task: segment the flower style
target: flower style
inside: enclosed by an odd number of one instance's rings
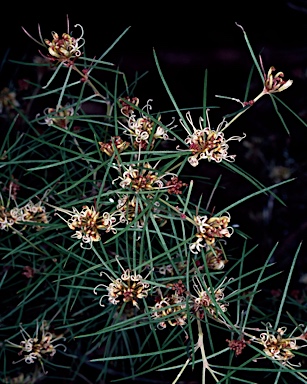
[[[110,157],[115,153],[121,153],[129,147],[129,143],[125,141],[119,136],[113,136],[110,141],[106,142],[99,142],[100,148],[101,151],[105,153]]]
[[[21,362],[19,361],[24,361],[28,364],[32,364],[37,360],[41,363],[44,373],[47,374],[44,370],[43,360],[48,356],[50,357],[54,356],[56,352],[56,348],[60,346],[64,347],[64,351],[66,351],[66,347],[62,344],[58,344],[54,345],[54,343],[61,339],[65,340],[62,334],[58,336],[50,332],[48,323],[44,319],[40,327],[37,321],[35,336],[31,337],[20,323],[20,332],[23,339],[19,345],[12,342],[8,340],[5,341],[14,347],[21,349],[18,355],[23,357],[13,364]]]
[[[70,121],[70,117],[74,115],[74,108],[70,107],[68,103],[67,105],[63,107],[64,106],[59,105],[56,109],[54,108],[46,108],[44,111],[45,118],[44,119],[44,123],[41,124],[46,124],[50,126],[54,125],[61,128],[66,129]],[[37,118],[39,115],[38,113]]]
[[[212,293],[211,288],[206,286],[207,285],[203,277],[201,281],[201,279],[197,276],[193,276],[193,286],[196,296],[191,294],[193,301],[193,312],[199,312],[200,318],[204,318],[204,310],[209,314],[209,316],[215,319],[219,319],[219,318],[223,321],[222,313],[226,312],[227,310],[228,303],[224,301],[224,291],[225,287],[221,288],[224,283],[226,279],[226,277],[222,282]]]
[[[178,292],[175,287],[170,287],[175,293],[168,292],[164,297],[159,289],[159,295],[155,298],[156,304],[152,308],[151,306],[152,313],[151,315],[153,319],[159,319],[159,324],[158,322],[157,328],[161,330],[166,328],[168,324],[172,326],[181,326],[185,325],[188,315],[186,299],[181,293],[184,292]]]
[[[71,216],[69,220],[65,220],[59,213],[55,212],[61,219],[65,221],[69,228],[76,231],[71,237],[81,240],[80,247],[87,249],[92,249],[92,242],[97,242],[101,240],[101,237],[98,230],[103,230],[107,232],[107,233],[111,231],[115,234],[117,231],[115,227],[116,220],[115,213],[111,214],[107,212],[101,214],[92,206],[90,209],[87,205],[84,205],[80,213],[74,206],[72,212],[61,208],[54,207],[57,209]],[[89,246],[84,246],[84,244],[89,244]]]
[[[150,284],[144,282],[148,276],[152,272],[150,271],[145,278],[135,272],[128,269],[125,270],[120,263],[117,255],[116,260],[123,272],[120,278],[113,278],[109,276],[103,271],[100,274],[100,276],[105,275],[112,281],[109,285],[102,284],[98,284],[94,289],[94,294],[97,295],[97,288],[101,286],[107,289],[107,295],[104,295],[100,298],[99,305],[104,306],[102,303],[103,298],[107,297],[109,302],[114,305],[119,305],[119,307],[125,303],[132,303],[133,306],[139,309],[139,305],[138,302],[139,300],[147,297],[150,286]]]
[[[131,140],[134,148],[140,150],[145,150],[148,146],[150,138],[150,149],[152,149],[157,139],[171,140],[168,135],[165,129],[161,126],[155,123],[152,118],[148,117],[149,113],[152,108],[150,104],[151,98],[147,103],[142,109],[147,109],[147,113],[141,114],[141,117],[137,118],[134,112],[134,108],[127,108],[125,104],[121,110],[124,116],[128,117],[127,128],[123,123],[119,122],[125,129],[124,133],[131,137]],[[176,126],[170,127],[172,126],[174,119],[171,123],[166,126],[173,130]],[[138,105],[138,100],[133,104]],[[160,121],[160,117],[156,120]]]
[[[55,64],[62,63],[67,66],[73,64],[76,59],[82,55],[81,50],[80,50],[85,43],[83,36],[83,27],[79,24],[77,24],[73,27],[80,27],[81,31],[81,37],[75,38],[70,35],[69,28],[69,20],[67,16],[67,32],[62,34],[60,37],[56,32],[52,31],[52,40],[47,39],[43,39],[41,34],[40,25],[38,25],[38,29],[40,38],[40,42],[34,38],[22,27],[23,31],[33,40],[40,45],[48,49],[48,54],[44,55],[40,50],[40,54],[50,62]]]
[[[200,252],[202,248],[206,247],[208,249],[215,245],[216,239],[223,238],[229,238],[233,233],[233,228],[228,225],[230,221],[230,215],[226,211],[226,215],[218,217],[214,217],[209,218],[206,216],[194,216],[194,224],[197,228],[197,232],[196,234],[197,240],[189,246],[191,252],[196,254],[196,253]],[[202,242],[205,241],[205,243]]]
[[[271,324],[267,322],[266,327],[266,332],[262,332],[259,338],[254,337],[251,341],[261,344],[264,348],[263,350],[266,356],[278,361],[282,362],[282,364],[287,364],[289,360],[295,356],[293,351],[303,347],[307,346],[307,341],[304,336],[304,333],[297,337],[293,337],[294,333],[298,327],[296,327],[288,337],[284,337],[287,329],[286,327],[281,327],[274,331]],[[300,346],[296,343],[300,341],[306,343]]]
[[[181,119],[180,122],[187,132],[189,136],[185,139],[185,143],[189,145],[189,149],[186,151],[192,152],[192,156],[190,156],[188,160],[191,165],[195,167],[199,164],[199,160],[206,159],[210,162],[213,161],[219,163],[223,160],[234,163],[236,155],[228,155],[229,141],[240,141],[246,137],[244,133],[242,137],[238,136],[233,136],[228,139],[224,138],[223,127],[228,124],[225,119],[219,124],[216,130],[211,129],[210,122],[208,127],[204,128],[202,124],[204,120],[201,116],[199,119],[200,130],[194,126],[190,112],[187,112],[186,117],[193,129],[193,133],[189,132]],[[208,109],[207,112],[207,119],[209,123],[208,113]],[[179,146],[176,147],[179,151]]]

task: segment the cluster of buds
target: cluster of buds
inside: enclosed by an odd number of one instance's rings
[[[64,106],[64,107],[60,105],[56,109],[52,108],[46,108],[44,111],[45,118],[44,119],[44,123],[42,124],[46,124],[49,126],[55,125],[56,126],[65,129],[67,129],[68,125],[71,120],[70,119],[74,114],[74,108],[73,108],[68,105]]]
[[[212,291],[210,287],[208,287],[203,278],[201,282],[199,276],[193,276],[193,288],[197,295],[191,295],[193,302],[193,309],[194,313],[199,312],[200,318],[204,317],[205,312],[211,317],[215,319],[221,318],[223,322],[223,318],[222,313],[226,312],[228,304],[224,299],[224,291],[225,287],[221,288],[225,280],[216,288]]]
[[[142,110],[146,109],[147,113],[141,113],[139,118],[134,114],[134,108],[121,99],[121,103],[123,106],[121,110],[123,114],[127,119],[127,127],[119,121],[119,122],[125,129],[124,133],[131,137],[132,144],[135,149],[140,150],[153,149],[155,143],[157,139],[171,140],[168,135],[166,129],[159,125],[160,116],[154,122],[152,118],[153,117],[149,117],[149,113],[152,108],[150,104],[152,100],[148,100],[147,104],[142,108]],[[139,101],[137,98],[130,99],[126,99],[133,104],[137,106]],[[166,126],[169,129],[175,128],[175,126],[171,127],[173,122]],[[150,145],[148,144],[150,139]]]
[[[188,315],[187,304],[185,296],[183,294],[187,291],[180,281],[176,284],[172,284],[170,287],[170,290],[164,297],[159,289],[159,295],[155,298],[156,303],[152,308],[152,318],[159,321],[157,328],[160,329],[165,329],[168,324],[172,326],[181,326],[185,325]]]
[[[109,302],[114,305],[118,305],[120,307],[125,303],[131,303],[134,307],[139,308],[139,300],[147,297],[150,288],[150,284],[144,281],[150,273],[144,278],[140,274],[136,274],[136,272],[129,269],[125,270],[119,262],[116,256],[116,260],[121,268],[123,273],[121,274],[120,278],[113,278],[109,276],[103,271],[100,274],[100,276],[105,275],[110,279],[111,283],[108,285],[102,284],[98,284],[94,289],[94,294],[98,295],[97,294],[97,290],[100,286],[104,287],[108,291],[107,295],[103,295],[100,299],[99,304],[103,307],[102,301],[106,296]]]
[[[168,187],[167,192],[172,195],[172,194],[179,195],[177,194],[182,194],[182,190],[181,189],[186,186],[187,186],[187,183],[185,183],[180,180],[179,180],[178,176],[174,176],[170,179],[172,180],[167,181],[165,185]]]
[[[101,152],[105,153],[110,157],[117,153],[121,153],[129,147],[129,143],[125,141],[124,142],[120,136],[114,136],[107,142],[99,142]]]
[[[194,223],[198,229],[196,234],[197,240],[189,246],[191,252],[196,253],[200,252],[202,248],[207,247],[205,248],[209,249],[214,246],[217,238],[219,239],[224,238],[229,238],[233,233],[233,228],[228,225],[230,221],[230,216],[227,212],[226,215],[218,217],[213,216],[209,218],[206,216],[194,216]]]
[[[90,209],[87,205],[84,205],[80,213],[74,206],[72,212],[61,208],[55,208],[58,210],[70,215],[70,219],[66,220],[60,215],[56,211],[56,213],[61,219],[65,221],[69,228],[75,231],[75,232],[71,237],[82,241],[80,244],[82,248],[91,248],[93,242],[97,242],[101,240],[99,230],[116,233],[117,231],[115,227],[118,223],[116,225],[116,220],[115,213],[111,214],[107,212],[100,214],[100,212],[95,210],[93,206]],[[84,246],[84,244],[89,244],[89,247]]]
[[[19,356],[22,356],[22,358],[14,363],[18,363],[24,361],[28,364],[36,363],[34,362],[39,360],[44,370],[43,359],[47,357],[51,357],[55,355],[57,347],[62,346],[66,351],[66,347],[62,344],[58,344],[54,345],[54,343],[61,339],[65,340],[62,334],[57,336],[53,333],[49,331],[49,325],[44,319],[40,327],[38,321],[37,324],[36,331],[34,337],[31,337],[24,328],[20,324],[20,332],[23,339],[19,345],[12,342],[8,340],[5,341],[12,346],[20,349]],[[48,373],[44,371],[45,374]]]
[[[225,124],[227,124],[224,119],[218,126],[216,130],[211,129],[210,126],[203,128],[203,117],[199,118],[200,129],[198,129],[194,126],[190,112],[187,112],[186,117],[193,129],[192,133],[188,131],[182,120],[180,122],[187,132],[189,136],[185,139],[185,143],[190,147],[187,151],[192,152],[192,156],[188,158],[189,163],[194,167],[196,167],[201,159],[207,159],[209,162],[214,161],[219,163],[223,160],[234,163],[236,155],[228,155],[228,151],[229,147],[228,142],[234,140],[239,142],[246,137],[246,135],[240,136],[233,136],[228,139],[225,139],[222,129]],[[178,145],[177,149],[180,149]]]
[[[236,356],[239,356],[242,352],[246,345],[251,343],[251,341],[249,340],[245,340],[242,336],[240,339],[236,340],[232,340],[226,339],[226,342],[228,342],[228,345],[231,350],[233,350]]]
[[[264,347],[263,351],[265,355],[275,360],[282,362],[282,364],[285,364],[291,359],[295,356],[293,351],[303,347],[307,346],[307,342],[304,333],[297,337],[292,337],[297,328],[295,328],[291,334],[287,338],[285,335],[287,328],[285,327],[278,328],[276,332],[272,329],[272,325],[268,322],[266,325],[266,332],[262,332],[259,338],[253,337],[252,341],[262,345]],[[305,344],[300,346],[296,342],[300,341]]]
[[[9,209],[3,205],[3,199],[0,207],[0,229],[8,231],[14,225],[23,225],[22,230],[24,230],[27,226],[27,224],[32,223],[37,231],[42,229],[42,227],[40,224],[49,224],[49,219],[44,206],[39,202],[35,204],[31,201],[21,207],[16,207]]]

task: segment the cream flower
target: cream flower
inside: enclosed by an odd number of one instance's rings
[[[201,159],[205,159],[219,163],[223,160],[234,163],[236,155],[228,155],[228,150],[229,148],[228,141],[240,141],[247,136],[245,134],[240,138],[240,136],[233,136],[228,139],[224,138],[223,128],[227,123],[225,119],[219,124],[216,130],[211,129],[210,123],[208,127],[203,128],[203,124],[204,119],[200,116],[199,121],[200,128],[198,129],[194,126],[190,112],[187,112],[186,117],[193,129],[192,133],[188,131],[182,120],[179,121],[188,133],[188,137],[185,139],[185,143],[189,145],[189,149],[184,151],[192,152],[192,156],[188,158],[189,163],[194,167],[196,167]],[[178,145],[176,149],[179,149]]]

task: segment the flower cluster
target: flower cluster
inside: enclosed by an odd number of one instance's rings
[[[107,297],[109,302],[114,305],[118,305],[119,307],[125,303],[132,303],[133,307],[139,308],[138,300],[139,300],[147,297],[150,286],[150,284],[143,281],[149,276],[147,275],[144,279],[140,274],[136,274],[136,272],[129,269],[125,270],[116,258],[117,261],[121,268],[123,272],[120,278],[112,278],[108,276],[105,272],[101,272],[99,276],[106,275],[112,282],[108,285],[102,284],[98,284],[94,289],[94,294],[98,295],[97,294],[97,289],[101,286],[107,289],[107,295],[103,295],[100,299],[100,305],[103,306],[102,301],[103,297]]]
[[[188,133],[188,137],[184,140],[189,147],[188,151],[192,152],[192,156],[190,156],[188,160],[191,165],[195,167],[199,164],[199,160],[205,159],[219,163],[223,160],[225,160],[232,163],[235,159],[235,155],[228,155],[228,149],[229,147],[228,142],[233,140],[240,141],[246,137],[245,133],[242,137],[238,136],[233,136],[226,140],[222,131],[225,124],[227,124],[226,120],[223,120],[218,126],[216,130],[211,129],[210,125],[204,128],[202,124],[204,120],[201,116],[199,119],[200,128],[198,129],[194,126],[190,112],[187,112],[186,117],[193,129],[192,134],[188,131],[183,121],[179,121]],[[180,149],[178,145],[176,149]]]
[[[157,123],[160,121],[160,115],[155,123],[150,116],[149,118],[149,113],[152,108],[150,104],[152,100],[148,100],[147,104],[142,108],[144,110],[145,108],[147,113],[142,113],[138,119],[134,112],[134,108],[121,100],[123,106],[121,110],[124,116],[127,117],[127,127],[119,121],[119,122],[125,129],[124,133],[131,137],[132,144],[135,149],[142,150],[146,150],[149,144],[149,149],[153,149],[155,143],[157,139],[171,140],[167,134],[167,130]],[[137,106],[139,101],[136,97],[132,99],[127,99]],[[175,128],[175,126],[171,127],[173,122],[165,126],[169,129]]]
[[[89,248],[91,248],[93,242],[97,242],[101,240],[99,230],[116,233],[117,231],[115,227],[118,223],[116,225],[116,220],[115,213],[111,214],[109,212],[105,212],[101,214],[93,206],[90,208],[85,204],[80,212],[74,207],[72,211],[70,211],[60,208],[55,208],[71,216],[69,220],[66,220],[56,212],[56,213],[61,219],[65,221],[69,228],[76,232],[70,237],[75,238],[81,241],[81,247],[84,248],[84,244],[89,244]]]
[[[193,286],[196,296],[192,294],[193,302],[193,310],[196,314],[197,311],[200,315],[200,319],[204,317],[204,311],[211,317],[215,319],[221,318],[223,322],[222,313],[226,312],[228,304],[224,299],[224,291],[225,287],[221,288],[224,283],[226,279],[216,288],[212,291],[210,287],[208,287],[203,278],[202,280],[197,276],[193,276]]]
[[[186,290],[181,281],[176,284],[170,284],[170,291],[163,296],[159,289],[159,295],[155,298],[156,304],[152,307],[151,307],[153,319],[158,319],[159,321],[157,328],[160,329],[165,329],[168,324],[172,326],[185,326],[189,311],[187,305],[187,301],[184,294]]]
[[[119,221],[123,223],[129,224],[130,223],[142,212],[142,208],[140,204],[138,203],[137,198],[136,196],[132,196],[126,194],[121,196],[118,200],[117,209],[120,213]],[[144,220],[140,218],[137,223],[138,228],[142,228],[144,224]]]
[[[0,206],[0,229],[8,231],[14,225],[23,225],[22,230],[24,230],[29,223],[33,223],[36,230],[41,230],[42,228],[41,224],[49,224],[49,218],[44,206],[43,206],[41,201],[35,204],[31,200],[22,207],[16,207],[9,209],[3,205],[3,199],[1,198],[2,203]]]
[[[176,184],[168,183],[164,181],[165,177],[169,176],[173,177],[178,178],[176,174],[171,173],[159,174],[155,167],[151,167],[150,163],[146,162],[141,166],[136,167],[135,163],[128,166],[130,167],[118,178],[121,179],[119,185],[123,188],[131,188],[134,192],[160,190],[162,188],[170,190],[172,187],[176,188]],[[177,183],[177,179],[172,179],[175,180]]]
[[[293,333],[298,329],[296,327],[288,337],[284,337],[287,329],[286,327],[282,327],[278,328],[276,332],[273,329],[271,324],[267,322],[266,327],[266,332],[262,332],[259,338],[253,338],[252,341],[260,344],[264,347],[263,351],[265,355],[273,359],[281,362],[285,364],[296,355],[292,352],[301,348],[307,346],[307,341],[303,334],[297,337],[293,337]],[[305,344],[300,346],[296,342],[300,341]]]
[[[218,217],[213,216],[209,218],[206,216],[194,216],[194,223],[197,228],[197,234],[196,232],[197,241],[189,245],[191,252],[196,253],[200,252],[202,248],[207,247],[208,249],[215,245],[216,239],[225,238],[229,238],[233,233],[233,228],[228,225],[230,221],[230,216],[227,212],[226,215]],[[202,242],[205,241],[205,243]]]
[[[74,115],[74,108],[73,108],[68,105],[64,106],[64,107],[60,105],[56,109],[52,108],[46,108],[44,111],[45,116],[44,120],[44,124],[46,124],[49,126],[54,125],[61,128],[66,129],[70,121],[70,117]]]
[[[83,28],[80,24],[76,24],[75,27],[79,26],[81,29],[81,33],[80,37],[76,38],[72,37],[69,33],[63,33],[61,37],[54,31],[52,33],[52,40],[44,39],[45,44],[48,48],[49,55],[47,57],[52,62],[69,64],[82,55],[81,50],[80,52],[81,47],[85,44],[83,37]]]
[[[293,81],[293,80],[288,79],[290,80],[285,81],[284,78],[284,73],[280,71],[273,75],[274,70],[275,72],[275,67],[271,66],[267,74],[264,73],[264,88],[263,92],[266,93],[270,93],[268,94],[280,92],[288,88],[292,85]]]
[[[9,344],[20,349],[18,355],[23,357],[15,363],[19,363],[20,361],[24,361],[28,364],[32,364],[37,360],[41,363],[43,370],[44,368],[42,360],[48,356],[50,357],[54,356],[56,352],[56,348],[60,346],[64,347],[64,352],[67,348],[62,344],[58,344],[54,345],[54,343],[61,339],[65,340],[62,334],[58,336],[53,333],[49,331],[49,325],[44,319],[40,327],[38,321],[34,338],[31,337],[20,323],[20,332],[23,339],[19,345],[7,340],[5,341]]]

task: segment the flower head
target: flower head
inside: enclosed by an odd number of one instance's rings
[[[197,227],[197,231],[196,235],[197,239],[194,243],[190,244],[190,248],[191,252],[196,253],[200,252],[201,248],[205,247],[210,250],[210,247],[214,246],[217,239],[225,238],[229,238],[233,233],[233,228],[229,226],[230,218],[229,212],[226,215],[218,217],[213,216],[209,218],[208,216],[194,216],[194,223]],[[205,243],[202,242],[205,241]]]
[[[188,185],[185,183],[180,180],[179,180],[178,176],[173,176],[170,180],[166,182],[166,186],[168,187],[168,191],[167,192],[172,195],[172,194],[179,195],[177,194],[182,194],[182,192],[181,188],[182,188]]]
[[[13,363],[17,363],[24,360],[27,364],[31,364],[38,360],[41,364],[44,370],[43,362],[48,356],[51,357],[55,355],[57,347],[62,346],[66,351],[66,347],[62,344],[58,344],[54,345],[54,343],[61,339],[65,340],[63,334],[57,335],[49,331],[49,324],[44,320],[43,320],[40,327],[38,321],[37,323],[35,335],[32,338],[20,323],[20,332],[23,339],[19,345],[7,340],[5,341],[9,344],[20,349],[18,355],[23,357],[21,359]]]
[[[186,322],[188,315],[186,297],[182,294],[186,291],[184,286],[182,290],[182,281],[171,285],[169,290],[164,296],[159,289],[159,295],[155,298],[156,304],[152,307],[151,307],[153,319],[158,319],[159,321],[157,328],[160,329],[165,329],[168,324],[172,326],[183,326]]]
[[[224,293],[225,287],[222,287],[226,279],[226,277],[218,287],[213,289],[213,292],[207,285],[203,277],[201,280],[198,276],[193,276],[193,287],[196,295],[192,295],[193,303],[193,311],[196,312],[198,311],[203,318],[204,314],[204,310],[211,317],[215,319],[221,318],[223,321],[222,313],[227,312],[228,303],[224,299]]]
[[[16,205],[13,209],[9,209],[10,200],[9,199],[5,207],[2,196],[0,196],[0,229],[8,231],[14,225],[23,225],[22,231],[26,228],[28,223],[36,224],[34,226],[36,230],[41,230],[42,228],[41,224],[49,224],[49,216],[46,212],[45,206],[42,204],[42,200],[34,204],[30,199],[24,206],[18,207],[15,200],[14,201]],[[45,194],[43,198],[47,195]]]
[[[192,133],[188,131],[182,120],[179,121],[188,132],[188,136],[185,140],[185,142],[189,147],[188,151],[192,153],[188,160],[191,165],[195,167],[199,164],[199,160],[205,159],[219,163],[223,160],[230,162],[235,162],[235,155],[228,155],[229,141],[235,140],[240,142],[247,135],[239,136],[233,136],[226,140],[222,131],[223,126],[227,123],[225,119],[219,124],[216,130],[211,129],[210,123],[208,127],[203,128],[202,122],[204,121],[202,117],[199,118],[200,129],[196,128],[193,123],[190,112],[187,112],[186,117],[193,129]]]
[[[264,354],[274,360],[282,362],[282,364],[285,364],[296,355],[292,352],[307,345],[306,343],[307,341],[303,335],[292,337],[297,328],[295,328],[291,334],[287,338],[285,335],[287,328],[285,327],[281,327],[274,331],[271,324],[267,322],[266,327],[266,332],[262,332],[259,338],[253,338],[252,341],[262,345]],[[300,346],[296,343],[302,342],[305,344]]]
[[[65,106],[59,106],[55,109],[56,108],[46,108],[44,111],[45,118],[44,119],[44,123],[42,124],[46,124],[49,126],[54,125],[61,128],[66,129],[67,129],[68,125],[71,120],[69,118],[73,116],[74,114],[74,108],[70,107],[68,104]]]
[[[111,214],[107,212],[100,214],[93,206],[90,208],[85,204],[80,212],[74,207],[72,211],[70,211],[60,208],[55,208],[69,215],[70,215],[70,219],[66,220],[61,216],[57,213],[56,213],[61,219],[65,221],[69,228],[76,232],[70,237],[80,239],[82,244],[80,244],[82,248],[91,248],[93,242],[97,242],[101,240],[99,230],[116,233],[115,225],[116,221],[115,213]],[[84,247],[84,244],[89,244],[89,247]]]
[[[151,191],[165,189],[169,189],[176,186],[178,179],[177,175],[173,173],[167,173],[163,174],[159,173],[156,169],[157,163],[153,168],[150,163],[146,162],[141,165],[134,163],[129,165],[129,166],[118,179],[121,180],[119,184],[122,188],[129,188],[135,192],[146,191]],[[168,176],[173,178],[174,183],[169,183],[164,179]],[[116,169],[120,172],[120,167]],[[117,179],[112,181],[115,182]]]
[[[97,294],[97,288],[101,286],[107,289],[107,295],[103,295],[100,299],[99,303],[103,307],[102,300],[105,297],[107,297],[109,302],[115,305],[121,306],[125,303],[133,303],[131,304],[139,309],[139,300],[147,297],[150,286],[150,284],[144,282],[149,274],[144,278],[140,274],[136,274],[136,272],[129,269],[124,269],[120,263],[117,256],[116,259],[123,273],[121,274],[120,278],[110,277],[103,270],[100,274],[100,276],[105,275],[112,281],[109,285],[102,284],[98,284],[94,289],[94,294],[98,295]]]
[[[149,117],[149,113],[152,108],[150,104],[152,100],[148,100],[147,104],[141,109],[147,109],[147,113],[141,113],[138,118],[134,112],[134,108],[129,105],[128,106],[122,102],[123,106],[121,109],[123,115],[127,117],[128,121],[126,126],[119,121],[119,122],[125,129],[124,133],[131,137],[131,140],[134,148],[140,150],[145,150],[148,146],[150,139],[150,149],[152,149],[157,139],[171,140],[167,134],[167,130],[155,122]],[[173,122],[165,126],[171,129],[176,127],[170,127]],[[138,105],[138,100],[136,97],[133,104]],[[160,115],[157,120],[160,121]]]
[[[38,25],[40,40],[40,42],[34,38],[23,28],[24,32],[33,40],[40,45],[48,49],[48,53],[49,54],[45,55],[41,52],[39,53],[50,62],[55,64],[62,63],[67,66],[73,64],[76,59],[82,55],[81,49],[85,42],[83,35],[83,27],[79,24],[77,24],[73,27],[78,27],[81,29],[81,33],[79,37],[75,38],[70,34],[69,27],[69,20],[67,16],[67,32],[62,34],[61,36],[57,33],[53,31],[51,32],[52,40],[46,39],[42,39],[42,33],[41,35],[40,25]]]
[[[264,88],[263,92],[268,94],[280,92],[285,90],[291,86],[293,82],[293,80],[289,80],[285,81],[284,78],[284,73],[282,72],[277,72],[274,76],[273,73],[276,70],[275,67],[271,66],[267,74],[264,73]]]

